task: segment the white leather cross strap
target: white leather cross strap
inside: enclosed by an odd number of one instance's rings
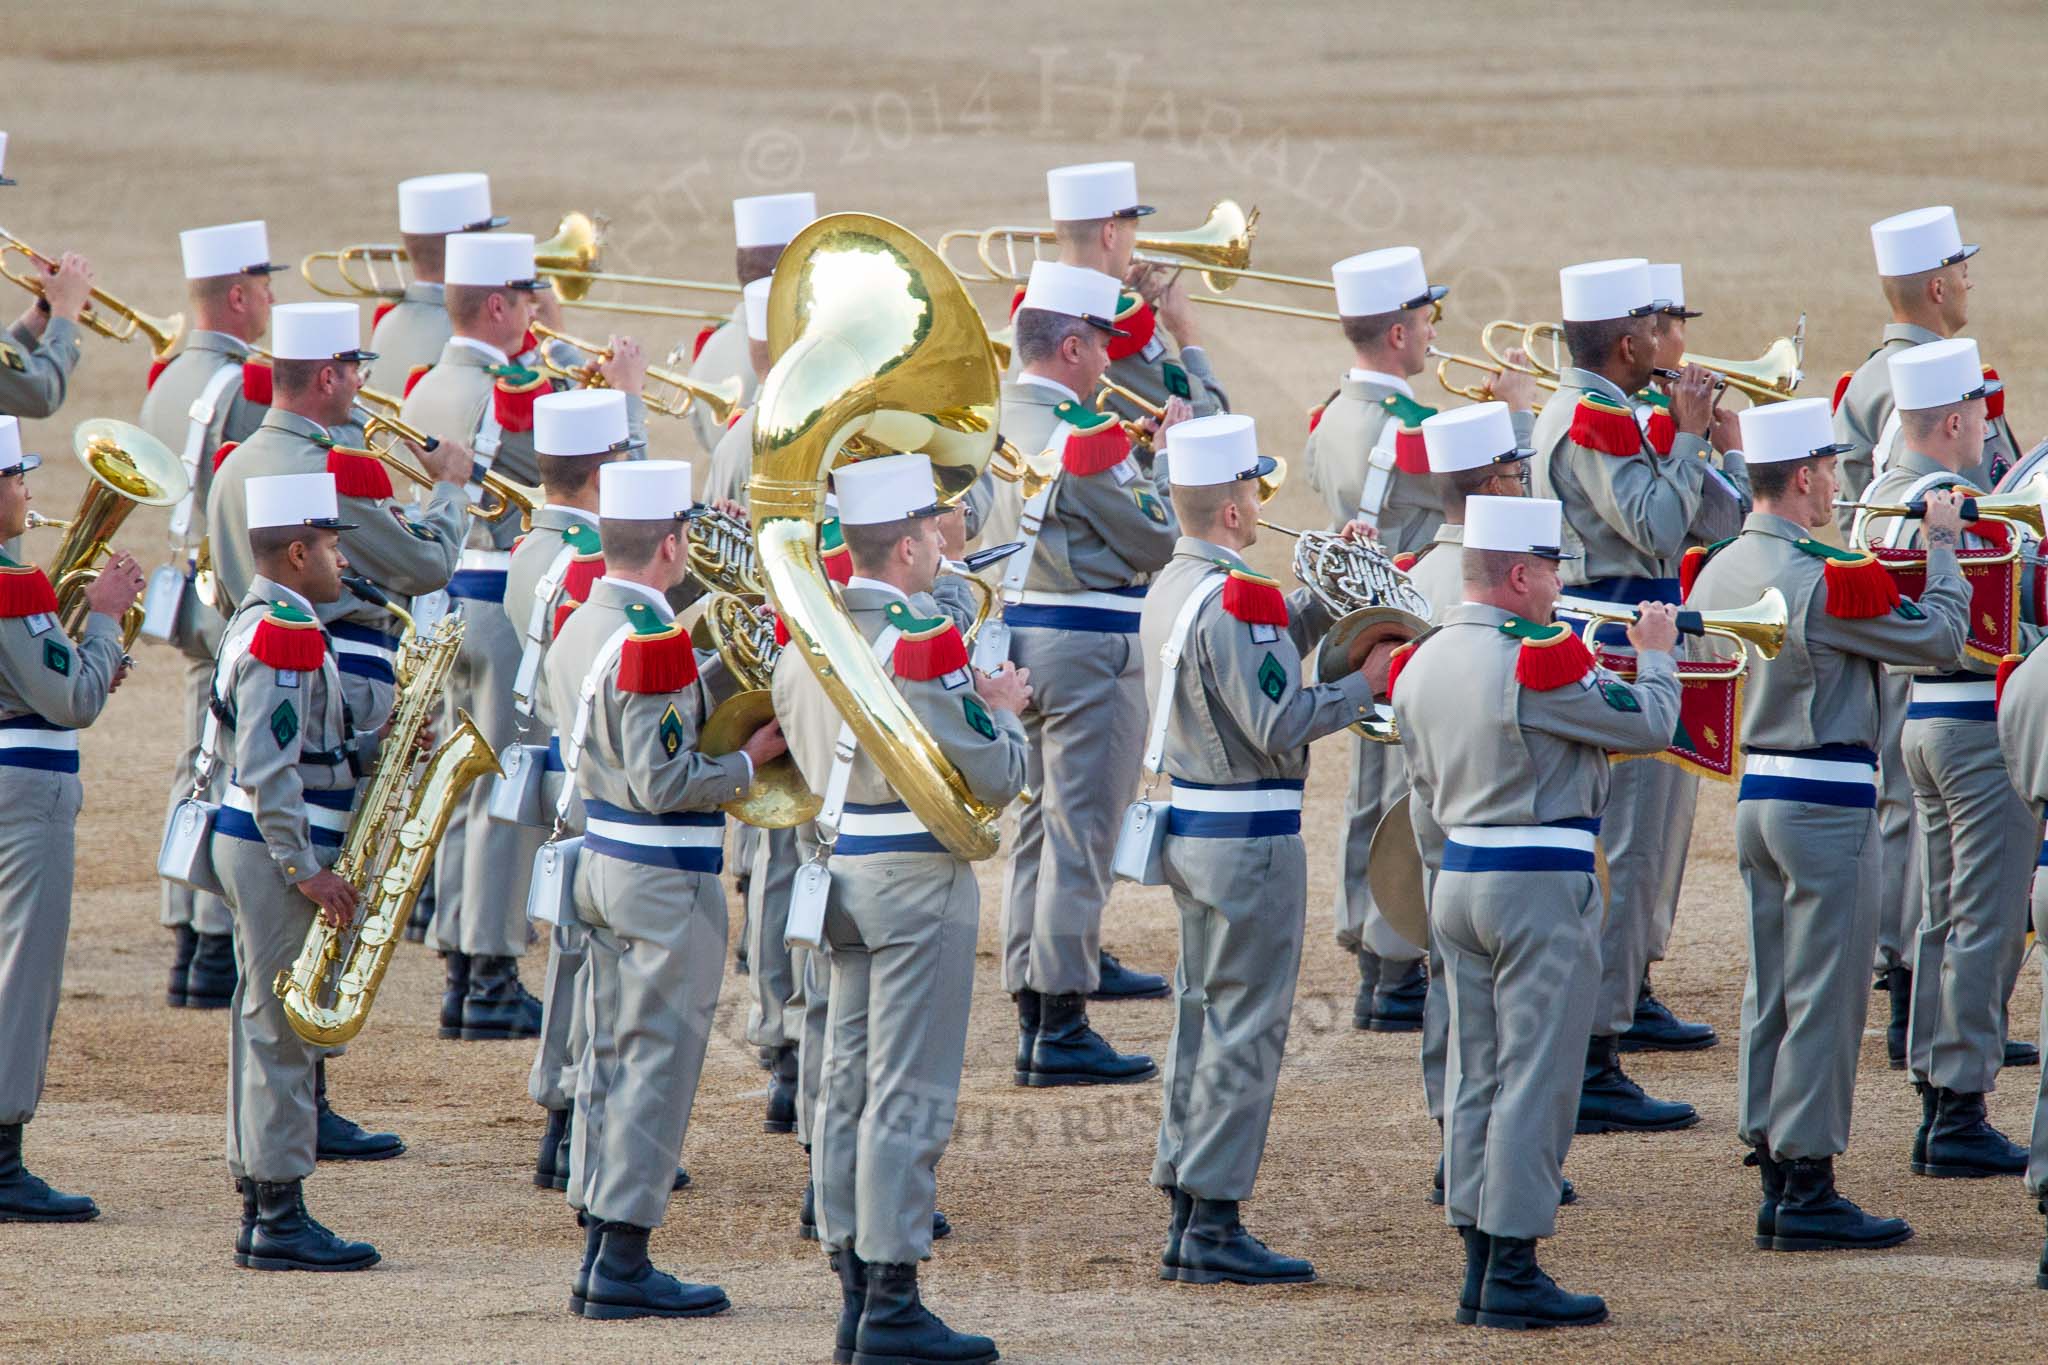
[[[532,717],[534,710],[539,668],[542,656],[549,642],[550,610],[555,595],[566,578],[569,565],[577,551],[567,541],[536,585],[533,602],[525,629],[521,660],[515,676],[513,691],[516,712],[523,718]]]
[[[1154,701],[1150,732],[1144,759],[1144,770],[1156,777],[1160,769],[1178,672],[1195,621],[1204,605],[1222,589],[1228,577],[1228,573],[1216,572],[1209,575],[1191,591],[1174,623],[1171,634],[1160,650],[1161,678]]]
[[[601,679],[618,657],[626,641],[634,632],[633,627],[629,624],[621,627],[604,642],[580,689],[577,711],[567,741],[562,746],[564,776],[557,802],[556,818],[557,832],[563,826],[576,796],[576,776],[587,735],[595,698]]]
[[[851,726],[843,722],[835,741],[834,762],[828,776],[822,807],[813,821],[822,855],[828,858],[840,832],[852,764],[857,752],[857,742]],[[878,665],[890,657],[900,632],[896,627],[887,625],[872,644],[872,650]]]
[[[169,530],[173,541],[181,547],[190,528],[198,485],[199,464],[219,406],[219,400],[231,384],[242,376],[242,362],[227,356],[210,378],[188,410],[188,429],[180,459],[187,477],[187,493],[175,506],[170,518]]]
[[[1357,511],[1358,518],[1376,527],[1397,465],[1395,442],[1398,436],[1399,424],[1391,418],[1382,426],[1379,438],[1369,453]]]

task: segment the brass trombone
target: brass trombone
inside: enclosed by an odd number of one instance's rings
[[[651,410],[673,417],[684,416],[695,403],[703,403],[717,422],[725,424],[739,406],[744,392],[743,381],[736,375],[714,385],[694,380],[674,369],[651,365],[646,370],[646,379],[673,392],[673,397],[656,390],[643,393],[643,400]],[[537,337],[561,342],[593,358],[591,365],[566,369],[543,356],[543,365],[550,373],[587,387],[606,387],[595,365],[611,358],[611,349],[564,333],[535,322],[531,329]]]
[[[1754,648],[1764,659],[1774,659],[1783,648],[1789,621],[1789,607],[1781,591],[1773,586],[1749,607],[1709,611],[1680,608],[1676,625],[1682,635],[1711,636],[1732,640]],[[1623,604],[1561,596],[1554,602],[1554,613],[1585,618],[1591,627],[1606,624],[1630,625],[1637,619],[1638,611]],[[1727,661],[1721,672],[1687,674],[1689,679],[1738,677],[1746,670],[1747,656],[1744,652]]]
[[[1755,404],[1784,401],[1794,396],[1802,378],[1805,315],[1800,313],[1793,334],[1775,339],[1756,360],[1743,361],[1685,352],[1680,365],[1699,365],[1719,376],[1723,386],[1741,392]],[[1554,322],[1527,323],[1500,318],[1486,324],[1481,333],[1481,347],[1498,366],[1519,369],[1542,378],[1557,378],[1565,366],[1562,325]],[[1511,365],[1495,341],[1495,334],[1504,331],[1520,334],[1517,344],[1532,357],[1529,366]],[[1547,343],[1549,355],[1546,361],[1539,343]]]
[[[398,475],[422,487],[431,488],[437,480],[397,451],[400,439],[425,449],[433,449],[438,440],[393,416],[364,410],[364,448]],[[477,519],[496,522],[517,510],[528,526],[532,515],[546,500],[542,487],[520,483],[495,470],[485,470],[479,482],[496,500],[469,504],[468,513]],[[380,446],[375,438],[387,435],[393,438]]]
[[[140,335],[149,341],[154,358],[162,359],[178,346],[186,327],[184,314],[154,315],[141,311],[95,286],[89,293],[95,307],[89,306],[80,313],[78,323],[111,340],[126,342]],[[34,276],[9,270],[4,263],[8,253],[18,254],[49,271],[58,264],[0,226],[0,275],[33,295],[43,297],[43,282]]]
[[[1452,366],[1461,366],[1496,376],[1510,370],[1523,373],[1532,373],[1529,369],[1505,361],[1495,364],[1460,354],[1445,351],[1431,345],[1425,353],[1438,361],[1436,372],[1439,383],[1447,392],[1478,402],[1493,401],[1494,396],[1487,384],[1456,385],[1449,377],[1448,372]],[[1538,374],[1535,379],[1538,386],[1553,391],[1559,387],[1558,379]]]

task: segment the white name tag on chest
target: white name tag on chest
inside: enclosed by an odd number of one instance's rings
[[[1280,632],[1277,626],[1267,623],[1250,625],[1250,635],[1254,644],[1264,645],[1277,642]]]
[[[1110,470],[1118,486],[1127,486],[1140,475],[1134,458],[1127,456]]]
[[[58,618],[52,613],[36,613],[24,618],[32,637],[38,637],[48,632],[57,626]]]

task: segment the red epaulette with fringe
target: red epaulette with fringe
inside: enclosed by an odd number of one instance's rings
[[[224,443],[218,447],[213,456],[213,470],[218,471],[231,452],[238,447],[239,442],[230,441]]]
[[[1824,561],[1824,582],[1828,595],[1825,609],[1828,615],[1841,619],[1869,619],[1882,616],[1896,608],[1902,600],[1896,582],[1875,556],[1866,551],[1843,550],[1809,538],[1804,538],[1794,543],[1802,552]]]
[[[965,642],[956,624],[947,616],[924,618],[916,615],[902,602],[891,602],[886,611],[887,620],[901,632],[893,648],[892,665],[896,676],[911,681],[929,681],[967,668],[969,660]]]
[[[1026,295],[1026,288],[1020,284],[1015,290],[1009,305],[1009,315],[1013,320]]]
[[[313,615],[283,602],[272,604],[251,638],[249,652],[258,662],[282,671],[307,672],[319,669],[326,655],[326,642],[318,621]]]
[[[1602,395],[1585,392],[1578,400],[1568,434],[1574,444],[1617,457],[1633,456],[1641,452],[1645,436],[1630,408]]]
[[[1594,658],[1581,637],[1564,624],[1537,625],[1514,618],[1499,627],[1502,632],[1520,641],[1515,670],[1517,682],[1533,691],[1550,691],[1581,681],[1595,666]]]
[[[1678,567],[1681,600],[1688,596],[1710,557],[1707,546],[1691,546],[1684,551]]]
[[[397,305],[397,300],[386,299],[378,304],[373,311],[373,331]]]
[[[1645,429],[1645,436],[1652,449],[1661,456],[1668,456],[1672,450],[1677,432],[1674,420],[1669,412],[1660,409],[1650,414]]]
[[[1409,641],[1397,647],[1390,660],[1386,696],[1391,699],[1400,676],[1420,642],[1420,639]]]
[[[636,633],[626,640],[621,654],[617,677],[619,691],[640,694],[664,694],[678,691],[698,681],[698,672],[691,635],[676,621],[661,623],[652,608],[636,602],[627,609]]]
[[[1412,552],[1399,552],[1392,557],[1392,562],[1395,568],[1404,573],[1410,572],[1420,558],[1419,554]]]
[[[734,409],[726,424],[726,429],[729,430],[736,426],[745,415],[748,409],[743,407]]]
[[[528,372],[528,378],[516,378],[502,374],[497,377],[493,390],[493,412],[500,428],[509,433],[532,431],[534,403],[541,394],[553,391],[546,375]]]
[[[820,528],[820,555],[826,575],[830,581],[841,586],[847,585],[853,575],[850,551],[845,544],[838,519],[834,517],[824,521]]]
[[[2024,660],[2025,654],[2006,654],[1999,664],[1995,676],[1994,709],[2002,702],[2002,694],[2010,676]]]
[[[409,397],[416,386],[420,381],[434,366],[424,363],[413,366],[409,371],[403,386],[402,396]]]
[[[1120,299],[1119,312],[1113,321],[1115,326],[1128,335],[1110,338],[1108,352],[1112,362],[1140,354],[1153,339],[1158,324],[1153,308],[1136,294],[1123,294]]]
[[[1062,451],[1062,469],[1077,476],[1089,476],[1114,468],[1126,459],[1130,451],[1130,437],[1122,424],[1106,414],[1101,414],[1104,420],[1092,429],[1075,429],[1070,431]]]
[[[1837,381],[1834,388],[1831,401],[1831,412],[1838,411],[1853,377],[1853,371],[1844,371]]]
[[[2005,409],[2005,393],[2002,388],[1986,395],[1987,409],[1987,420],[1995,421],[2003,417]],[[1999,374],[1995,368],[1985,365],[1982,369],[1985,380],[1999,383]]]
[[[561,630],[575,610],[582,605],[581,600],[567,599],[557,605],[554,613],[550,638],[558,637]]]
[[[383,499],[393,497],[393,487],[387,469],[376,456],[366,451],[352,450],[338,446],[328,450],[327,471],[334,477],[337,495],[370,499]]]
[[[790,642],[792,637],[784,620],[778,612],[774,619],[774,639],[778,648],[787,646]]]
[[[54,614],[58,608],[53,586],[42,569],[32,565],[19,566],[0,564],[0,617],[17,618],[40,614]]]
[[[566,569],[562,587],[563,594],[568,598],[578,602],[587,600],[591,589],[599,578],[604,575],[606,566],[603,553],[577,554],[571,560]]]
[[[717,330],[717,325],[708,325],[700,329],[693,341],[691,354],[693,362],[700,357],[705,346]]]
[[[146,391],[151,390],[171,361],[172,357],[165,357],[152,360],[148,369],[145,387]]]
[[[243,395],[251,403],[268,407],[273,403],[273,371],[269,364],[250,360],[243,363]]]
[[[1250,570],[1232,566],[1221,594],[1223,609],[1233,617],[1252,625],[1286,626],[1290,619],[1286,598],[1277,581]]]

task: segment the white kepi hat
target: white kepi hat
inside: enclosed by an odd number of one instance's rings
[[[908,518],[935,516],[947,510],[936,498],[935,482],[929,457],[921,453],[904,453],[863,460],[834,470],[833,484],[839,503],[839,517],[842,525],[866,525],[883,524]]]
[[[1129,334],[1114,325],[1121,294],[1121,283],[1115,278],[1089,268],[1073,266],[1050,260],[1036,260],[1032,264],[1020,309],[1034,309],[1076,317],[1110,334],[1121,337]]]
[[[315,472],[252,478],[247,482],[245,494],[247,522],[250,530],[300,525],[333,530],[355,529],[354,525],[340,521],[335,480],[331,472]]]
[[[1115,161],[1066,166],[1049,170],[1046,177],[1050,216],[1054,221],[1083,221],[1115,217],[1130,218],[1151,214],[1154,207],[1139,203],[1134,163],[1126,161]]]
[[[12,416],[0,416],[0,476],[27,472],[40,468],[42,461],[39,455],[24,453],[22,447],[19,420]]]
[[[4,171],[6,147],[8,134],[4,131],[0,131],[0,171]],[[12,186],[18,182],[0,173],[0,186]]]
[[[1659,304],[1659,311],[1680,318],[1699,317],[1700,312],[1686,309],[1682,266],[1675,263],[1651,263],[1649,269],[1653,300]]]
[[[750,341],[766,343],[768,339],[768,304],[773,282],[772,277],[763,277],[747,284],[742,290],[745,313],[746,333]]]
[[[1985,377],[1976,341],[1968,338],[1953,338],[1906,348],[1893,353],[1888,362],[1895,406],[1901,410],[1922,410],[1986,396],[2002,391],[2002,383]]]
[[[544,286],[535,269],[534,240],[531,234],[465,232],[450,235],[447,240],[444,277],[448,285],[499,289],[506,288],[537,290]]]
[[[1190,487],[1212,486],[1258,478],[1270,473],[1278,464],[1273,458],[1259,453],[1254,420],[1247,415],[1224,413],[1182,421],[1166,429],[1172,484]]]
[[[1534,450],[1520,445],[1508,407],[1504,402],[1488,401],[1445,411],[1424,419],[1421,428],[1431,473],[1452,473],[1533,458]]]
[[[1578,556],[1562,551],[1562,506],[1556,499],[1480,496],[1467,499],[1463,546],[1468,550],[1493,551],[1528,554],[1555,560],[1574,559]]]
[[[376,353],[361,349],[360,306],[352,302],[319,301],[278,305],[272,312],[273,354],[277,360],[362,361],[376,358]]]
[[[741,248],[785,245],[817,218],[816,197],[811,191],[737,198],[732,203],[736,245]]]
[[[1385,248],[1350,256],[1331,266],[1339,314],[1348,317],[1369,317],[1423,306],[1445,297],[1449,287],[1429,283],[1419,249],[1409,246]]]
[[[599,514],[602,519],[649,521],[685,520],[699,513],[703,507],[692,500],[691,465],[685,461],[649,460],[611,462],[599,468]]]
[[[627,451],[634,447],[629,430],[625,394],[615,389],[576,389],[542,394],[535,400],[533,412],[534,447],[538,454],[553,456],[583,456]]]
[[[483,173],[445,173],[409,178],[398,183],[400,232],[411,234],[443,234],[484,231],[503,226],[510,220],[492,213],[489,178]]]
[[[1560,271],[1563,321],[1570,322],[1598,321],[1646,316],[1655,310],[1655,293],[1652,287],[1648,262],[1642,258],[1621,258],[1569,266]]]
[[[270,261],[266,224],[262,219],[188,230],[179,233],[185,279],[194,280],[240,274],[268,274],[280,268]]]
[[[1950,206],[1932,206],[1892,216],[1873,224],[1870,230],[1879,275],[1889,277],[1913,275],[1965,260],[1980,250],[1976,244],[1963,244],[1955,214]]]
[[[1852,447],[1834,440],[1830,401],[1811,398],[1754,406],[1738,411],[1742,451],[1749,464],[1788,462],[1845,453]]]

